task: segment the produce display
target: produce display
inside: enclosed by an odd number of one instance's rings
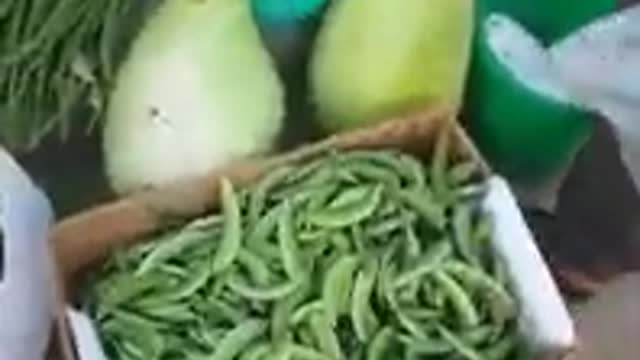
[[[593,113],[601,114],[614,127],[622,162],[640,189],[640,129],[637,124],[640,96],[640,45],[640,5],[586,24],[588,20],[613,10],[614,0],[566,1],[426,0],[1,0],[0,5],[0,147],[17,156],[51,196],[59,217],[66,205],[57,183],[87,206],[108,195],[114,202],[86,210],[51,231],[63,269],[70,253],[89,265],[117,242],[166,226],[133,246],[115,251],[87,280],[79,301],[95,325],[109,360],[257,360],[276,359],[299,360],[500,360],[533,358],[528,349],[548,356],[565,355],[577,342],[554,282],[517,206],[548,208],[546,196],[555,197],[558,190],[542,189],[551,182],[558,185],[594,128]],[[330,147],[430,144],[435,119],[421,115],[444,106],[455,123],[461,109],[471,140],[464,149],[482,153],[472,160],[454,157],[449,132],[437,138],[428,160],[395,150],[325,150]],[[187,211],[198,205],[170,203],[202,195],[202,205],[214,199],[213,185],[220,185],[220,210],[198,218],[168,224],[159,219],[169,207]],[[273,165],[265,157],[305,143],[307,138],[320,141],[300,150],[301,157],[326,151],[306,162],[278,167],[242,188],[230,178],[247,178]],[[493,171],[509,180],[508,186],[501,180],[487,196],[486,176]],[[184,198],[161,190],[191,184]],[[404,119],[414,120],[377,131],[372,125]],[[298,152],[275,158],[293,162]],[[85,241],[89,228],[99,241]],[[337,133],[362,129],[342,138]],[[80,194],[95,187],[95,194]],[[489,167],[478,165],[486,157]]]
[[[304,164],[280,167],[246,188],[236,189],[228,179],[221,179],[221,212],[203,217],[165,232],[125,250],[117,251],[98,272],[85,297],[85,304],[95,323],[110,360],[157,359],[396,359],[513,359],[521,350],[516,328],[517,304],[510,291],[505,266],[491,249],[491,223],[479,208],[485,189],[475,162],[455,162],[448,159],[449,136],[441,136],[431,159],[426,165],[415,157],[393,150],[333,151]]]

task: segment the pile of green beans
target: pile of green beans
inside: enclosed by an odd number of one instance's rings
[[[517,307],[509,289],[503,264],[490,247],[491,226],[478,207],[485,190],[475,163],[449,163],[445,141],[440,141],[428,166],[411,156],[392,150],[333,152],[306,164],[277,169],[246,188],[236,191],[228,180],[221,180],[222,212],[197,220],[129,249],[115,253],[98,275],[87,302],[110,360],[155,360],[186,359],[231,360],[289,359],[293,360],[386,359],[514,359],[519,348],[516,327]]]
[[[93,132],[102,118],[118,66],[124,59],[133,40],[142,26],[146,17],[162,0],[0,0],[0,143],[11,150],[23,152],[37,149],[48,135],[57,135],[60,140],[67,141],[76,130],[78,134]]]

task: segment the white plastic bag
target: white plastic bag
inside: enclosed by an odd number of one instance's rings
[[[591,23],[554,45],[549,51],[559,77],[564,81],[570,92],[588,108],[606,117],[616,132],[620,147],[620,155],[639,192],[640,190],[640,5],[635,5],[617,13],[603,17]]]
[[[49,232],[52,224],[53,212],[47,197],[33,184],[28,176],[0,145],[0,226],[3,245],[2,277],[0,281],[0,360],[40,360],[44,358],[54,316],[54,297],[50,271],[52,264],[48,246]]]

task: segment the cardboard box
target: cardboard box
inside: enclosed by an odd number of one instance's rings
[[[505,181],[492,173],[456,121],[448,109],[431,109],[388,120],[369,128],[336,135],[285,154],[261,159],[250,159],[218,172],[196,179],[188,179],[164,188],[137,194],[94,208],[62,221],[56,228],[54,235],[57,257],[61,271],[60,280],[66,291],[68,301],[73,299],[75,286],[86,272],[106,258],[116,248],[129,245],[149,233],[160,228],[173,217],[194,217],[216,208],[218,201],[218,181],[223,174],[238,185],[250,183],[266,172],[284,164],[299,163],[334,149],[371,149],[394,148],[419,156],[429,155],[437,136],[442,130],[452,133],[453,157],[459,159],[471,159],[479,164],[489,184],[490,190],[484,201],[484,210],[493,218],[494,228],[493,245],[495,250],[505,261],[520,308],[520,327],[523,335],[536,351],[536,359],[560,359],[573,349],[576,341],[573,324],[565,304],[538,249],[509,188]],[[69,305],[64,310],[70,326],[62,326],[61,343],[72,344],[76,354],[65,354],[59,360],[103,360],[95,332],[88,319]]]

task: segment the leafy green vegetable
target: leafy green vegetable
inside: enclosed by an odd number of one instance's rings
[[[154,8],[160,0],[91,0],[22,0],[18,1],[4,0],[0,4],[0,142],[11,149],[21,151],[31,150],[38,146],[45,136],[56,132],[63,141],[67,139],[74,126],[90,132],[104,113],[107,93],[112,84],[112,74],[146,15]]]

